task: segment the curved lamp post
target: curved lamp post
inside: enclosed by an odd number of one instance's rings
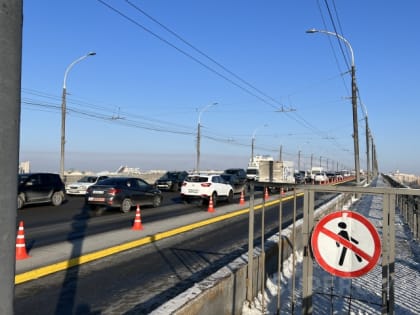
[[[355,72],[354,55],[353,50],[350,44],[344,37],[337,33],[324,30],[319,30],[312,28],[314,29],[307,30],[306,33],[323,33],[329,35],[334,36],[341,40],[346,44],[350,51],[351,57],[351,74],[352,96],[352,100],[353,122],[353,128],[354,150],[355,167],[356,177],[356,184],[359,185],[360,183],[360,173],[359,150],[358,129],[357,106],[357,98],[356,94],[357,92],[355,76]]]
[[[93,56],[97,54],[94,52],[89,52],[89,53],[79,58],[74,61],[66,68],[64,76],[62,92],[62,102],[61,129],[61,147],[60,170],[60,175],[63,180],[64,180],[64,166],[65,146],[65,133],[66,111],[66,82],[68,74],[72,67],[77,63],[81,61],[90,56]]]
[[[196,172],[199,173],[200,163],[200,155],[201,135],[201,116],[203,112],[210,108],[210,107],[219,104],[216,102],[209,104],[206,106],[199,112],[197,130],[197,138],[196,157]]]

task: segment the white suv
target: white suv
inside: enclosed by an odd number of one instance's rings
[[[181,188],[181,199],[185,202],[189,202],[193,200],[206,201],[210,200],[210,196],[212,196],[213,205],[215,206],[218,200],[224,199],[232,203],[234,194],[232,186],[228,183],[226,183],[220,175],[194,174],[188,176],[184,181]]]
[[[317,183],[327,183],[328,181],[328,177],[325,172],[317,172],[316,174],[315,172],[314,178],[314,182]]]

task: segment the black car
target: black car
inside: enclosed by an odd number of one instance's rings
[[[306,180],[305,176],[301,173],[295,173],[294,176],[296,185],[297,184],[305,184]]]
[[[169,190],[174,191],[179,191],[180,187],[181,187],[183,182],[188,175],[189,174],[185,171],[168,171],[161,177],[157,180],[155,182],[155,187],[159,189]]]
[[[233,177],[234,182],[232,182],[236,185],[243,185],[247,183],[247,174],[245,170],[240,168],[230,168],[223,171],[224,174],[234,175],[234,179]]]
[[[246,181],[244,184],[242,180],[240,180],[236,174],[230,174],[224,173],[220,175],[223,180],[231,185],[233,189],[234,194],[237,194],[242,192],[245,193],[247,189]]]
[[[65,185],[58,174],[50,173],[29,173],[25,174],[18,174],[18,185],[17,208],[20,209],[25,205],[43,203],[50,203],[55,206],[59,206],[66,200]]]
[[[157,189],[142,179],[133,177],[111,177],[101,181],[94,185],[90,186],[87,190],[85,198],[85,204],[89,206],[93,209],[99,206],[103,206],[113,208],[119,208],[124,213],[129,212],[133,206],[140,205],[138,206],[149,205],[155,207],[160,206],[163,198],[161,191]]]

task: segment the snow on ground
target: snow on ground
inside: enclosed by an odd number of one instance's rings
[[[352,279],[336,277],[323,270],[318,264],[314,261],[313,298],[313,314],[350,314],[354,315],[371,314],[381,314],[382,272],[380,260],[376,267],[364,276]],[[420,245],[412,239],[411,233],[403,222],[398,212],[395,220],[396,226],[396,233],[395,248],[396,252],[395,267],[395,315],[420,315]],[[280,298],[281,305],[279,314],[302,314],[302,252],[296,252],[295,298],[291,296],[293,284],[293,261],[291,257],[283,263],[283,271],[281,275]],[[267,280],[263,301],[261,292],[251,305],[244,303],[242,315],[277,314],[278,304],[278,278],[276,273]],[[350,210],[354,210],[367,217],[376,228],[379,233],[381,233],[383,201],[380,195],[365,195],[359,200],[350,206]],[[386,185],[380,177],[376,184],[378,188]]]

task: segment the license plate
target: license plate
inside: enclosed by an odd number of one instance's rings
[[[88,198],[89,201],[100,202],[104,202],[105,200],[105,198],[91,197]]]
[[[198,189],[188,189],[188,193],[194,193],[192,194],[197,193],[198,193]]]

